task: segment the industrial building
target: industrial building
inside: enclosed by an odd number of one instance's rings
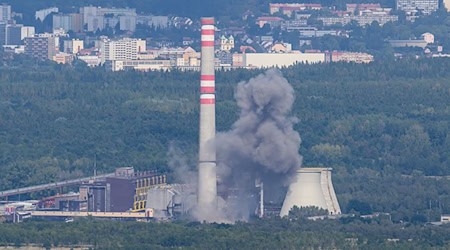
[[[121,168],[116,171],[114,176],[106,177],[104,181],[99,181],[92,183],[85,184],[80,187],[79,200],[87,202],[87,211],[100,212],[113,212],[136,211],[144,211],[147,197],[147,192],[150,188],[158,185],[162,185],[166,183],[166,176],[158,174],[154,171],[138,172],[134,172],[133,168]]]
[[[9,202],[0,207],[0,217],[4,216],[8,219],[18,221],[31,216],[34,217],[53,218],[60,217],[77,217],[91,215],[95,217],[118,218],[149,218],[153,217],[153,210],[146,210],[149,189],[166,185],[166,176],[153,171],[135,172],[132,167],[117,168],[114,173],[99,176],[98,178],[84,178],[77,180],[71,180],[53,184],[47,184],[31,187],[0,192],[3,196],[8,194],[12,195],[43,190],[77,184],[79,185],[79,192],[73,192],[46,197],[39,201]]]
[[[312,64],[317,63],[321,63],[325,62],[325,53],[248,53],[244,55],[244,61],[245,67],[252,68],[259,68],[282,67],[286,67],[291,66],[298,63],[307,63]]]
[[[153,211],[153,217],[158,220],[165,220],[182,216],[186,214],[195,206],[196,202],[196,191],[194,186],[191,185],[174,184],[168,185],[156,186],[149,189],[147,196],[146,206],[146,210],[150,210]]]
[[[346,52],[332,51],[334,52],[327,53],[327,61],[332,62],[344,62],[365,63],[369,63],[374,61],[374,56],[367,53],[355,52]]]

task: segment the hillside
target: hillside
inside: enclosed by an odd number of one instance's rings
[[[68,67],[51,64],[42,65],[4,66],[0,68],[0,190],[91,174],[95,158],[100,172],[108,172],[119,166],[131,165],[138,169],[158,169],[168,172],[169,148],[174,145],[191,166],[195,168],[198,134],[198,72],[152,72],[148,73],[128,72],[114,73],[82,66]],[[402,180],[404,188],[399,188],[392,195],[404,200],[417,200],[416,204],[404,211],[400,216],[428,209],[428,199],[440,199],[445,209],[450,209],[450,198],[444,181],[437,182],[421,178],[420,175],[449,175],[450,149],[450,110],[447,104],[450,97],[450,59],[388,62],[365,65],[346,64],[301,65],[281,71],[297,92],[293,115],[300,119],[295,127],[302,137],[301,151],[305,166],[321,165],[334,167],[337,192],[344,208],[352,198],[371,203],[377,210],[390,211],[403,205],[385,198],[384,192],[402,174],[419,176],[415,178]],[[238,115],[233,95],[237,82],[248,79],[260,72],[237,70],[229,72],[219,72],[217,78],[217,126],[219,131],[227,131]],[[422,186],[422,191],[410,192],[411,188]],[[375,196],[368,200],[367,191]]]

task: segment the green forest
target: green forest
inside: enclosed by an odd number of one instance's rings
[[[450,96],[450,60],[446,59],[394,61],[364,65],[341,63],[336,64],[300,65],[280,70],[297,92],[292,114],[299,120],[295,127],[302,137],[301,152],[305,166],[325,166],[334,168],[335,188],[344,212],[359,211],[349,205],[352,200],[368,204],[373,211],[393,213],[393,221],[410,221],[414,215],[419,214],[434,221],[443,213],[450,213],[450,185],[447,180],[436,177],[450,175],[450,107],[448,103]],[[35,64],[31,62],[17,60],[0,66],[0,190],[21,187],[93,174],[95,161],[99,172],[110,172],[120,166],[132,166],[139,170],[156,169],[168,173],[169,149],[172,144],[182,153],[191,167],[195,169],[198,134],[198,72],[108,72],[102,69],[91,69],[78,63],[73,66],[65,66],[48,63]],[[238,111],[234,99],[236,84],[262,72],[261,70],[234,70],[217,73],[217,131],[227,131],[238,117]]]
[[[376,62],[367,65],[343,63],[308,65],[302,64],[280,70],[295,89],[296,99],[292,115],[298,118],[295,128],[302,137],[301,151],[304,166],[325,166],[334,168],[333,181],[343,213],[369,214],[373,212],[390,213],[389,220],[368,220],[356,219],[349,221],[299,222],[276,219],[233,226],[185,224],[165,224],[161,226],[161,235],[139,247],[175,247],[208,248],[215,243],[220,248],[240,243],[244,246],[258,247],[250,244],[286,244],[286,249],[301,246],[319,247],[323,244],[341,246],[384,246],[386,238],[401,238],[402,242],[392,246],[410,249],[419,246],[448,246],[448,227],[426,227],[415,225],[438,220],[441,213],[450,213],[450,182],[444,177],[450,175],[450,70],[450,59],[424,59]],[[195,169],[198,134],[198,72],[108,72],[101,68],[91,69],[79,62],[70,67],[51,63],[37,63],[20,59],[12,61],[2,61],[0,68],[0,190],[54,181],[92,174],[95,160],[99,172],[109,172],[120,166],[134,166],[137,170],[157,169],[168,173],[170,182],[169,148],[174,145]],[[57,223],[41,223],[17,225],[0,225],[0,243],[15,243],[14,235],[30,233],[31,237],[18,243],[32,243],[32,239],[48,239],[48,244],[122,244],[126,239],[117,235],[123,230],[137,229],[130,232],[136,244],[152,238],[156,226],[152,224],[80,221],[72,227]],[[228,131],[240,113],[234,101],[234,93],[238,82],[247,80],[264,71],[241,69],[217,73],[217,131]],[[79,227],[101,227],[98,235],[90,236],[80,229],[79,235],[71,232]],[[197,236],[207,233],[212,241],[200,242]],[[101,242],[101,235],[113,236],[116,241]],[[324,239],[317,233],[321,230],[334,237]],[[418,242],[408,242],[412,235],[422,235]],[[164,234],[171,230],[190,234],[177,233],[171,238]],[[83,240],[70,241],[71,237],[64,238],[65,233]],[[410,225],[407,229],[398,231],[404,225]],[[359,238],[356,243],[346,238]],[[225,226],[226,234],[218,233]],[[252,236],[241,232],[256,232]],[[29,198],[40,198],[37,193]]]
[[[249,223],[238,223],[234,225],[218,224],[202,224],[195,222],[154,223],[105,221],[97,221],[87,218],[70,223],[50,222],[30,222],[18,224],[0,224],[0,245],[21,246],[35,243],[48,248],[52,246],[73,246],[80,245],[94,249],[241,249],[396,249],[448,249],[450,238],[450,225],[439,227],[425,227],[412,224],[407,225],[393,224],[386,219],[370,219],[352,218],[340,221],[334,220],[319,221],[275,219],[253,221]]]

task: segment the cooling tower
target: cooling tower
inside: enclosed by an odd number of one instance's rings
[[[331,168],[302,168],[297,171],[297,175],[293,183],[289,186],[280,214],[281,217],[288,215],[290,210],[295,206],[299,207],[306,207],[313,206],[328,210],[329,214],[341,214],[340,207],[332,184],[331,175]]]

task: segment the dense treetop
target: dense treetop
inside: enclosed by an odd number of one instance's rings
[[[375,211],[396,212],[394,220],[410,220],[415,213],[425,214],[430,219],[435,219],[443,212],[450,212],[450,198],[447,181],[426,178],[422,175],[450,175],[450,137],[448,100],[450,96],[450,60],[444,59],[391,61],[366,65],[341,63],[337,64],[299,65],[281,71],[294,88],[296,96],[292,115],[299,117],[295,128],[302,137],[301,152],[306,166],[329,166],[335,169],[335,186],[344,211],[350,211],[356,200],[368,203]],[[171,145],[179,148],[191,168],[195,168],[198,136],[198,72],[107,72],[102,69],[89,69],[83,65],[63,66],[50,63],[38,65],[28,61],[17,60],[0,66],[0,190],[92,174],[95,157],[99,172],[109,172],[117,167],[130,165],[140,170],[151,169],[169,171],[167,154]],[[236,84],[263,71],[235,70],[217,73],[217,131],[227,131],[239,115],[233,96]]]

